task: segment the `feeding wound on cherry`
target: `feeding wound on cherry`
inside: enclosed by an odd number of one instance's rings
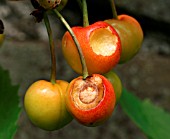
[[[89,75],[96,73],[103,74],[110,71],[119,62],[121,51],[121,44],[120,39],[116,31],[111,25],[107,23],[102,21],[99,21],[86,27],[73,27],[72,29],[80,44],[81,50],[82,50],[88,71]],[[76,73],[82,74],[83,70],[82,65],[80,58],[80,56],[75,43],[71,36],[71,34],[67,31],[64,35],[62,39],[62,51],[65,58],[67,62]]]
[[[95,106],[100,102],[102,97],[103,97],[103,85],[101,84],[101,80],[99,77],[98,82],[94,82],[94,84],[91,80],[90,81],[88,77],[86,80],[82,80],[82,79],[77,80],[74,84],[74,87],[72,91],[72,95],[71,93],[74,102],[77,107],[81,109],[87,110]]]
[[[110,117],[114,109],[116,100],[115,98],[115,94],[114,89],[111,83],[103,76],[99,74],[92,74],[94,75],[88,77],[84,80],[81,76],[71,81],[68,87],[66,98],[66,105],[68,110],[78,122],[86,126],[95,126],[100,125]]]
[[[118,37],[114,34],[112,32],[109,26],[105,28],[100,28],[95,31],[93,31],[90,35],[90,40],[89,40],[91,48],[92,48],[93,52],[94,52],[98,55],[107,56],[111,56],[114,52],[115,54],[116,49],[116,46],[118,42]],[[101,37],[100,36],[101,34],[105,34]]]

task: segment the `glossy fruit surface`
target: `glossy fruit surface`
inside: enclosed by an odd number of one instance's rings
[[[103,75],[112,83],[112,84],[114,88],[116,97],[116,102],[119,102],[122,92],[122,83],[119,77],[115,72],[111,71]]]
[[[66,98],[66,103],[68,110],[74,116],[77,121],[86,126],[96,126],[101,124],[108,119],[111,115],[114,109],[116,100],[114,90],[112,85],[104,76],[97,74],[92,74],[94,75],[87,77],[84,81],[81,76],[71,81],[68,88]]]
[[[72,29],[79,42],[81,48],[84,56],[89,74],[98,73],[102,74],[107,72],[113,68],[119,61],[121,52],[121,48],[120,39],[117,33],[114,28],[110,25],[104,22],[100,22],[100,21],[86,27],[73,27]],[[63,54],[66,60],[73,70],[80,74],[82,73],[82,66],[80,60],[79,54],[75,44],[69,32],[66,32],[63,37],[62,42],[62,48]]]
[[[116,30],[120,37],[122,46],[122,51],[120,61],[119,63],[124,63],[128,61],[134,57],[138,52],[141,47],[143,39],[143,33],[142,29],[140,25],[136,19],[130,16],[126,15],[120,15],[119,14],[118,19],[119,20],[113,19],[106,20],[104,21],[112,25]]]
[[[32,122],[33,123],[37,126],[43,129],[48,130],[56,130],[63,127],[70,122],[71,122],[72,118],[72,117],[68,112],[66,109],[65,100],[65,94],[68,83],[64,81],[60,80],[55,81],[58,83],[54,84],[51,84],[53,83],[43,80],[39,80],[31,85],[28,89],[25,95],[24,102],[25,109],[28,116]]]

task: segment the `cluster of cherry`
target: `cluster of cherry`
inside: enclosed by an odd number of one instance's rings
[[[115,19],[111,19],[103,21],[98,21],[91,25],[80,27],[73,27],[65,33],[62,39],[62,51],[66,60],[73,70],[83,76],[80,76],[74,79],[69,83],[62,80],[57,80],[52,83],[44,80],[40,80],[32,84],[27,91],[24,100],[24,104],[26,112],[33,123],[39,127],[48,130],[55,130],[65,126],[75,118],[80,123],[86,126],[95,126],[99,125],[108,119],[111,115],[120,98],[122,90],[122,86],[121,81],[116,73],[111,70],[118,64],[127,62],[137,54],[141,46],[143,38],[143,33],[140,25],[133,17],[126,15],[120,15]],[[58,3],[61,10],[68,1],[56,0],[37,0],[38,4],[45,9],[53,9]],[[63,2],[63,4],[61,9],[59,2]]]

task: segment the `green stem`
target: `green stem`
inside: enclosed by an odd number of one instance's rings
[[[110,3],[112,10],[112,15],[114,19],[118,19],[117,14],[116,8],[114,0],[109,0],[110,2]]]
[[[79,43],[74,33],[69,25],[62,15],[56,10],[58,9],[54,9],[55,14],[56,14],[61,21],[65,26],[71,35],[75,43],[79,53],[82,66],[83,74],[83,79],[84,79],[88,76],[88,72],[84,56]]]
[[[49,39],[50,48],[51,56],[51,80],[50,80],[52,84],[55,84],[56,82],[56,59],[55,52],[54,41],[52,35],[52,31],[50,25],[49,20],[45,12],[44,17],[44,21],[47,31]]]
[[[83,26],[85,27],[89,25],[88,14],[87,5],[86,0],[82,0],[82,4],[83,16]]]
[[[81,10],[82,10],[83,16],[83,26],[85,27],[89,25],[88,12],[87,8],[87,4],[86,0],[77,0],[78,3]]]

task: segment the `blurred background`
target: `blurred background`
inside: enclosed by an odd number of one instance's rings
[[[29,14],[34,10],[29,0],[15,1],[0,0],[0,19],[4,21],[6,39],[3,45],[0,49],[0,65],[5,69],[9,70],[13,85],[20,84],[19,94],[21,101],[22,112],[18,121],[19,127],[14,139],[74,139],[105,139],[148,139],[127,116],[118,104],[111,118],[101,126],[93,128],[85,127],[74,121],[62,129],[57,131],[50,132],[42,130],[32,125],[25,113],[23,106],[23,99],[26,89],[35,81],[41,79],[50,79],[50,74],[51,66],[49,45],[46,30],[43,22],[37,24],[34,17]],[[115,70],[120,77],[122,81],[123,86],[142,99],[150,99],[154,104],[163,108],[170,113],[170,37],[170,0],[164,0],[115,0],[118,15],[119,14],[127,14],[136,18],[141,25],[144,32],[144,40],[140,52],[130,61],[128,63],[116,66]],[[59,20],[54,16],[50,14],[50,20],[54,34],[56,48],[57,62],[57,79],[61,79],[69,81],[78,76],[67,64],[62,55],[61,50],[61,40],[63,35],[66,30]],[[109,19],[112,18],[111,9],[108,0],[87,0],[90,23],[101,20]],[[60,11],[72,27],[73,26],[82,25],[82,16],[76,0],[67,0],[69,1],[64,10]]]

